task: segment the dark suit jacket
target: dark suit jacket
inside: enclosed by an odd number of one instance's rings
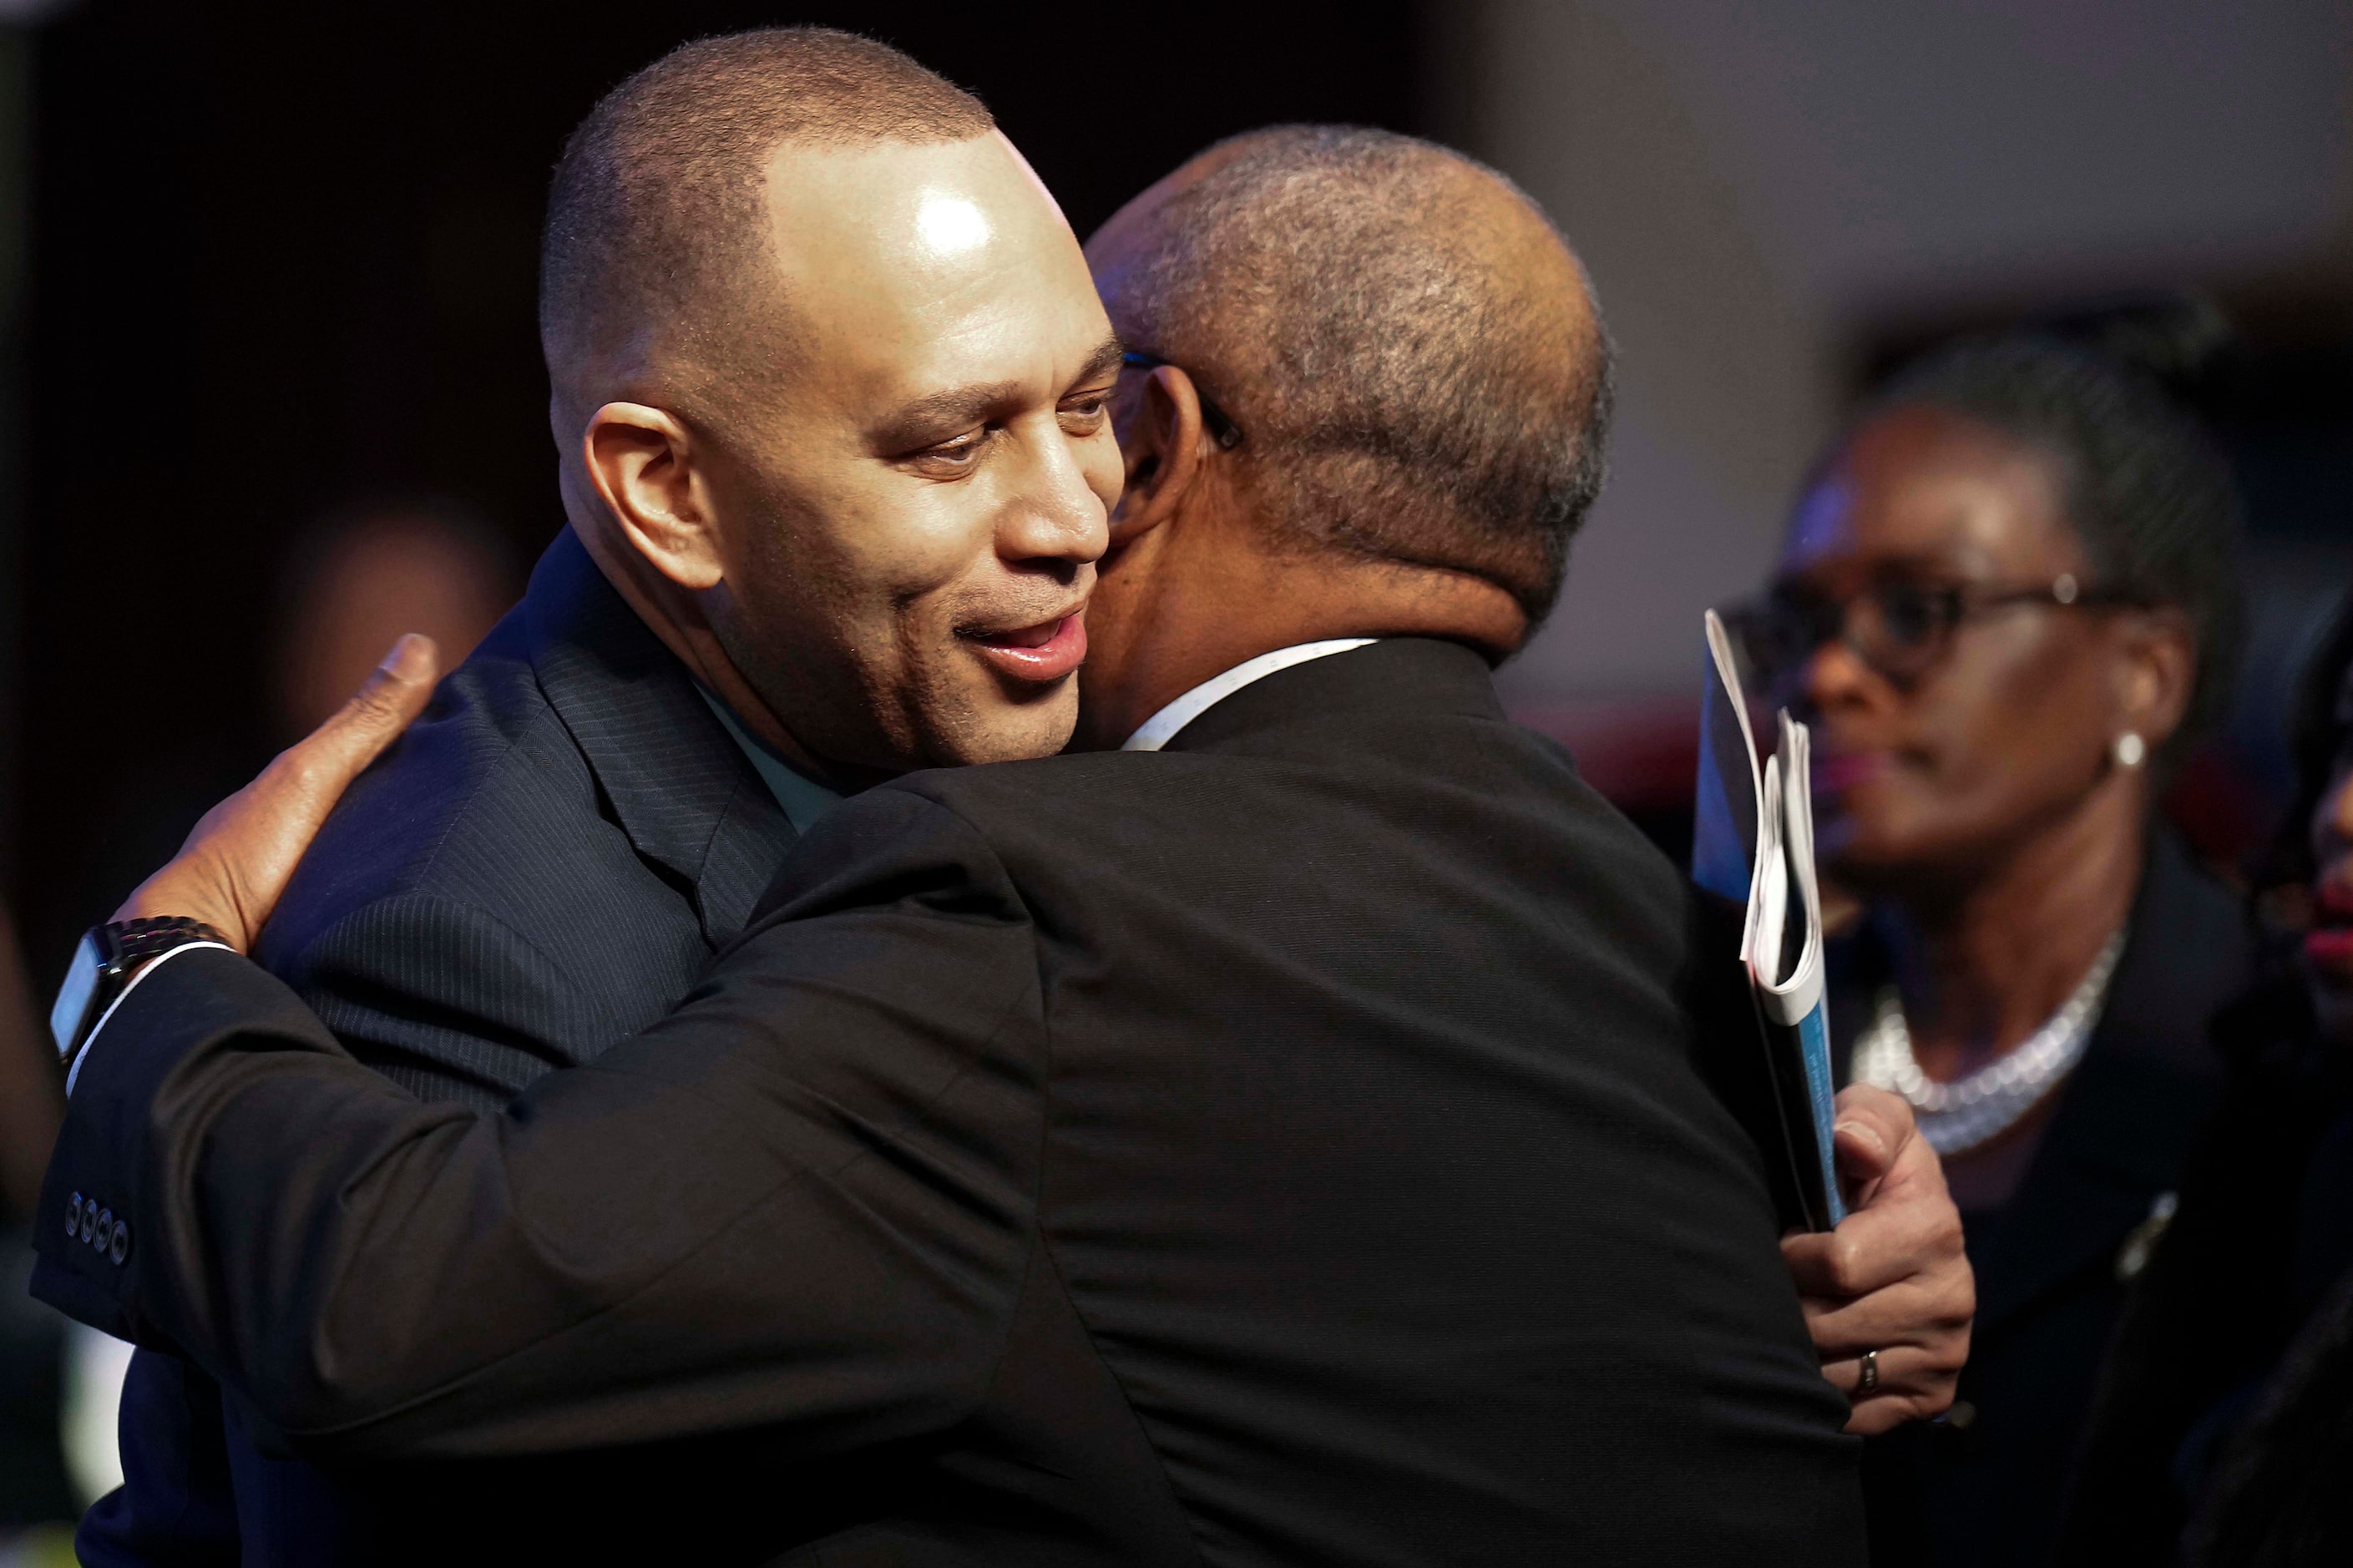
[[[1453,645],[1402,638],[1281,671],[1218,704],[1161,752],[1088,755],[914,775],[847,804],[797,847],[752,925],[681,1009],[583,1068],[545,1078],[501,1115],[417,1100],[355,1065],[290,991],[229,953],[187,952],[142,979],[91,1048],[48,1183],[54,1210],[79,1190],[131,1216],[123,1265],[45,1226],[40,1293],[115,1332],[185,1348],[316,1457],[406,1464],[685,1440],[715,1469],[645,1472],[681,1553],[830,1563],[1859,1563],[1861,1511],[1843,1404],[1820,1378],[1784,1266],[1757,1152],[1700,1080],[1677,992],[1685,953],[1681,879],[1545,742],[1504,721],[1482,661]]]
[[[795,837],[790,823],[676,661],[609,587],[567,529],[543,556],[522,603],[440,689],[426,716],[347,794],[299,871],[268,929],[258,957],[290,984],[352,1053],[425,1100],[499,1108],[548,1069],[581,1064],[659,1017],[684,995],[719,946],[735,935]],[[372,1500],[256,1447],[210,1381],[177,1359],[141,1351],[126,1385],[122,1430],[127,1484],[89,1512],[79,1539],[83,1559],[95,1564],[231,1562],[314,1565],[377,1556],[388,1530]],[[398,1498],[402,1514],[448,1519],[449,1488],[438,1486]]]
[[[2329,1464],[2327,1441],[2318,1434],[2249,1432],[2267,1383],[2316,1373],[2282,1363],[2292,1342],[2327,1315],[2330,1294],[2345,1292],[2353,1261],[2353,1058],[2317,1028],[2302,971],[2291,967],[2221,1012],[2213,1033],[2231,1070],[2229,1085],[2182,1177],[2179,1210],[2146,1271],[2136,1280],[2089,1419],[2057,1560],[2069,1565],[2126,1561],[2164,1565],[2178,1559],[2185,1527],[2215,1489],[2231,1492],[2233,1444],[2307,1440],[2303,1463]],[[2283,1531],[2311,1525],[2279,1486],[2245,1500],[2269,1509]],[[2305,1500],[2325,1514],[2327,1494],[2342,1492],[2342,1472]],[[2332,1394],[2341,1447],[2346,1402]]]
[[[2194,866],[2169,830],[2153,833],[2125,950],[2092,1041],[2068,1083],[2018,1193],[2000,1211],[1963,1215],[1978,1289],[1978,1317],[1953,1415],[1871,1440],[1864,1462],[1875,1564],[2028,1565],[2048,1562],[2083,1426],[2126,1292],[2126,1242],[2150,1219],[2160,1195],[2178,1192],[2189,1152],[2220,1096],[2223,1066],[2207,1041],[2206,1024],[2253,973],[2254,938],[2236,897]],[[1867,1019],[1882,971],[1865,961],[1842,973],[1833,990],[1833,1037],[1852,1043]]]

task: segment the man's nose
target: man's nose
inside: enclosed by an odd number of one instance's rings
[[[1075,565],[1096,562],[1108,548],[1108,520],[1104,504],[1091,484],[1071,442],[1057,428],[1051,438],[1027,445],[1025,468],[1017,479],[1017,489],[998,521],[998,551],[1008,561],[1059,560]]]

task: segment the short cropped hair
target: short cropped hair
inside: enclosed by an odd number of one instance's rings
[[[991,131],[995,121],[976,99],[886,44],[833,29],[796,26],[709,37],[683,45],[610,89],[570,136],[554,174],[541,257],[540,328],[551,374],[564,384],[590,355],[648,333],[701,380],[764,370],[792,332],[776,282],[759,278],[768,242],[764,203],[765,167],[776,148],[790,142],[828,148],[891,141],[924,143],[967,140]]]
[[[1498,265],[1493,252],[1493,192],[1480,206],[1480,182],[1491,182],[1548,229],[1541,209],[1502,175],[1457,153],[1409,136],[1356,127],[1282,126],[1219,144],[1230,156],[1170,198],[1133,263],[1103,282],[1118,329],[1138,347],[1183,366],[1246,433],[1243,447],[1271,521],[1299,548],[1473,574],[1507,589],[1535,623],[1556,600],[1570,540],[1599,489],[1611,397],[1610,349],[1588,300],[1563,297],[1554,272],[1536,279]]]

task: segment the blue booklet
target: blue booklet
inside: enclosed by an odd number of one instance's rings
[[[1707,646],[1692,868],[1694,881],[1744,910],[1739,953],[1768,1065],[1789,1171],[1805,1222],[1811,1229],[1830,1229],[1845,1216],[1833,1153],[1833,1081],[1826,1016],[1821,907],[1815,858],[1807,727],[1778,711],[1775,751],[1759,758],[1737,654],[1719,617],[1711,610],[1704,617]]]

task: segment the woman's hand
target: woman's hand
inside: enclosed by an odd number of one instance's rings
[[[1961,1223],[1935,1152],[1918,1132],[1909,1104],[1884,1090],[1858,1084],[1840,1092],[1835,1130],[1837,1161],[1855,1196],[1851,1214],[1833,1232],[1789,1235],[1782,1244],[1826,1377],[1853,1402],[1847,1430],[1869,1436],[1944,1412],[1952,1403],[1959,1373],[1967,1358],[1975,1306],[1973,1274],[1964,1249]],[[1875,1386],[1862,1391],[1862,1355],[1877,1351]]]
[[[216,806],[200,820],[175,858],[140,886],[114,915],[117,921],[150,916],[185,916],[206,922],[239,952],[249,952],[300,861],[345,788],[407,727],[429,700],[437,677],[438,652],[430,639],[411,633],[401,637],[361,689],[311,734],[280,754],[249,785]]]

